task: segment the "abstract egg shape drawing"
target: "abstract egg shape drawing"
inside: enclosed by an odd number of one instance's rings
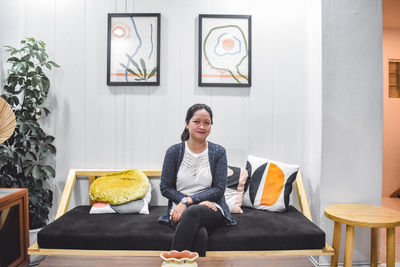
[[[227,25],[213,28],[209,31],[204,40],[203,49],[204,56],[209,65],[214,69],[228,72],[235,79],[239,82],[237,74],[243,79],[247,79],[246,75],[241,74],[239,68],[240,66],[248,55],[248,47],[246,38],[241,28],[235,25]]]

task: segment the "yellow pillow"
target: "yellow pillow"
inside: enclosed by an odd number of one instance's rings
[[[108,174],[104,176],[97,178],[91,185],[89,191],[89,196],[92,201],[103,202],[113,205],[119,205],[131,201],[143,198],[149,189],[150,185],[149,181],[147,177],[142,171],[134,169],[126,170],[126,171]]]

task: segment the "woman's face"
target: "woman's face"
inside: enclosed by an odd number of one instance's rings
[[[209,113],[204,109],[201,109],[196,111],[190,120],[186,125],[186,129],[188,129],[189,133],[189,138],[192,139],[199,141],[204,141],[208,136],[210,132],[211,128],[211,118]]]

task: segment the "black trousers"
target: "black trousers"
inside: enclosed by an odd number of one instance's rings
[[[192,205],[184,212],[180,220],[177,224],[171,221],[171,225],[175,230],[174,238],[172,243],[171,250],[179,250],[177,251],[188,250],[198,252],[200,256],[205,256],[207,247],[208,236],[219,227],[223,225],[224,221],[224,217],[218,208],[216,212],[204,205]]]

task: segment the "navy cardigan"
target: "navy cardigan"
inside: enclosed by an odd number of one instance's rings
[[[208,141],[208,153],[210,166],[212,177],[212,183],[210,188],[191,196],[194,205],[204,201],[209,201],[214,202],[221,206],[221,207],[224,212],[227,225],[235,225],[236,223],[232,218],[228,207],[225,200],[224,194],[226,186],[227,170],[226,150],[221,146]],[[176,144],[167,149],[163,165],[160,186],[161,195],[169,199],[167,213],[167,215],[159,217],[159,221],[162,223],[169,223],[170,219],[170,213],[172,206],[172,202],[178,204],[185,195],[176,190],[176,180],[178,171],[183,159],[185,148],[184,142]]]

